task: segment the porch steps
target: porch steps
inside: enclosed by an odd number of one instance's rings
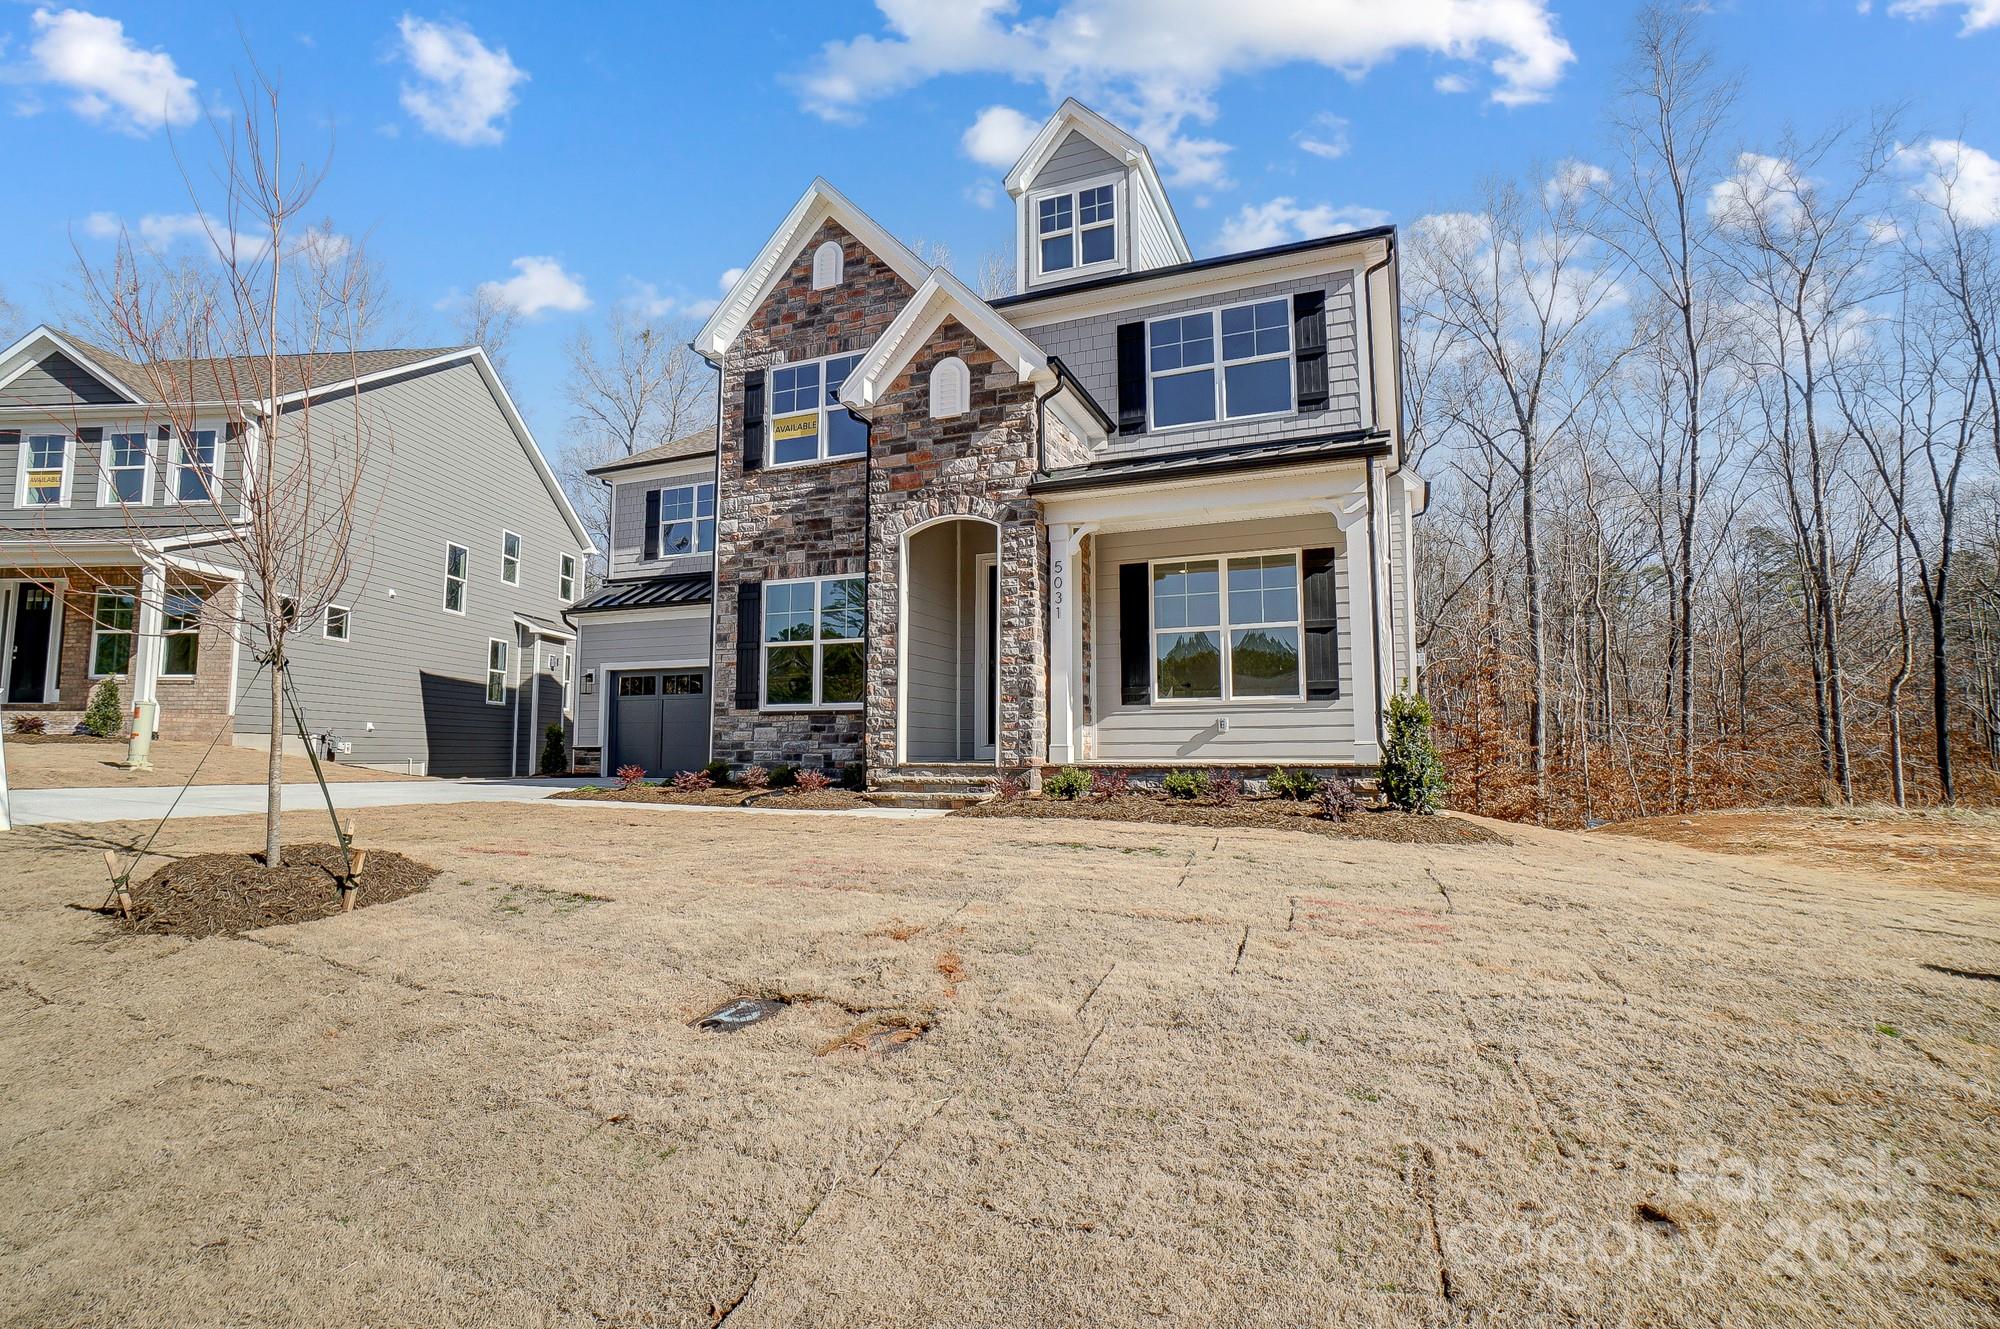
[[[991,763],[939,763],[905,766],[876,777],[867,793],[870,801],[884,806],[951,810],[984,801],[993,794],[997,777]]]

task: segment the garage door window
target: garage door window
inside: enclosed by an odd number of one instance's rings
[[[657,679],[651,675],[635,676],[625,675],[620,677],[619,686],[619,695],[623,697],[651,696],[656,694]]]

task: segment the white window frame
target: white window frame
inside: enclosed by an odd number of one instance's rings
[[[506,639],[490,638],[488,642],[488,658],[486,670],[485,703],[491,706],[505,706],[508,681],[510,643]],[[496,666],[494,646],[500,648]],[[494,695],[496,680],[499,685],[497,699]]]
[[[774,364],[766,372],[766,405],[764,469],[785,469],[863,460],[867,455],[866,438],[861,452],[832,455],[827,450],[830,442],[829,415],[831,410],[847,410],[844,406],[826,400],[828,389],[826,366],[833,359],[854,358],[857,365],[868,353],[866,348],[858,351],[848,351]],[[777,444],[776,431],[780,416],[775,403],[776,388],[775,375],[777,370],[797,368],[813,364],[820,365],[820,401],[818,405],[817,446],[815,456],[794,461],[780,461],[776,459]],[[804,414],[801,410],[784,413],[786,418]]]
[[[501,581],[508,586],[519,586],[524,545],[522,538],[519,534],[503,528],[501,532]],[[510,540],[513,546],[513,554],[508,554],[508,548]]]
[[[1293,415],[1297,408],[1296,335],[1290,320],[1290,296],[1284,294],[1218,305],[1167,312],[1147,319],[1145,335],[1147,411],[1147,431],[1165,433],[1182,430],[1227,427],[1250,421]],[[1176,377],[1196,373],[1201,369],[1151,370],[1152,330],[1156,324],[1206,313],[1212,318],[1214,358],[1205,370],[1212,374],[1215,414],[1211,419],[1164,425],[1155,423],[1154,388],[1156,377]],[[1224,359],[1222,317],[1227,311],[1282,301],[1287,309],[1287,351],[1230,360]],[[1227,411],[1226,368],[1270,361],[1283,359],[1295,366],[1287,377],[1287,405],[1281,409],[1231,417]]]
[[[558,559],[559,595],[564,604],[574,602],[577,583],[576,557],[573,553],[561,552]]]
[[[1082,273],[1095,273],[1120,266],[1125,250],[1124,222],[1127,210],[1127,194],[1124,171],[1032,193],[1028,196],[1025,228],[1030,254],[1030,270],[1035,279],[1066,278]],[[1081,193],[1108,186],[1112,189],[1113,254],[1111,258],[1087,264],[1082,261]],[[1044,270],[1041,257],[1044,234],[1040,229],[1040,206],[1044,200],[1069,196],[1071,224],[1067,230],[1047,233],[1049,237],[1065,234],[1072,236],[1072,266]],[[1101,222],[1089,229],[1102,229]]]
[[[322,620],[322,640],[344,643],[352,641],[352,610],[348,605],[328,604],[323,611]],[[343,629],[342,633],[337,635],[332,632],[334,614],[340,615]]]
[[[174,617],[163,604],[161,617],[160,672],[159,677],[164,680],[192,680],[198,676],[198,660],[200,645],[200,610],[194,617],[193,628],[173,629],[168,626]],[[170,638],[189,635],[195,639],[196,669],[183,673],[170,672],[167,667],[169,653],[167,647]],[[170,588],[165,593],[169,599],[175,594],[188,595],[194,593],[184,589],[177,592]],[[200,596],[204,608],[207,601],[207,596]]]
[[[99,586],[92,592],[89,611],[91,632],[86,663],[86,675],[92,682],[106,678],[123,678],[128,676],[130,661],[136,657],[136,642],[139,606],[137,590]],[[132,639],[131,649],[128,653],[128,669],[116,672],[99,672],[97,668],[99,638],[107,636],[124,636]],[[114,596],[131,601],[132,627],[124,630],[111,630],[103,627],[97,599],[102,596]]]
[[[71,507],[75,456],[79,443],[77,431],[61,429],[36,431],[24,427],[20,432],[17,462],[17,480],[15,507],[30,511]],[[31,503],[28,498],[30,471],[56,468],[36,468],[31,465],[31,441],[36,438],[61,438],[63,442],[60,489],[57,499],[52,502]]]
[[[758,628],[760,648],[759,709],[772,712],[859,711],[866,705],[866,612],[867,579],[864,573],[846,573],[819,577],[776,580],[763,583]],[[813,585],[812,637],[804,641],[769,641],[767,627],[771,590],[777,586]],[[858,581],[862,583],[864,611],[863,635],[855,638],[823,639],[820,635],[822,604],[821,585],[839,581]],[[812,700],[804,703],[774,702],[769,701],[770,655],[773,648],[795,648],[809,645],[813,650]],[[863,655],[864,696],[855,702],[824,702],[824,647],[849,644],[861,645]]]
[[[1239,550],[1221,554],[1190,554],[1148,560],[1147,585],[1150,706],[1171,708],[1228,706],[1291,705],[1306,701],[1304,612],[1303,549],[1298,547],[1257,550]],[[1158,637],[1163,632],[1208,631],[1205,627],[1159,628],[1154,593],[1156,567],[1215,561],[1218,569],[1218,634],[1221,656],[1221,696],[1214,698],[1162,698],[1158,675]],[[1234,695],[1233,658],[1230,635],[1234,629],[1260,627],[1290,627],[1298,634],[1298,692],[1288,695],[1263,695],[1239,698]],[[1231,561],[1273,557],[1291,557],[1295,575],[1295,617],[1291,620],[1261,621],[1257,623],[1232,624],[1230,617],[1228,572]]]
[[[447,540],[445,566],[445,591],[440,603],[445,612],[462,616],[466,614],[469,601],[469,547]],[[451,571],[453,549],[459,551],[463,556],[464,573],[455,577]],[[451,588],[455,581],[460,587],[460,606],[455,609],[450,606]]]
[[[167,444],[167,482],[165,497],[167,503],[184,507],[202,505],[220,506],[224,503],[223,480],[225,472],[227,428],[198,422],[186,433],[197,434],[211,431],[214,435],[214,453],[208,468],[211,479],[208,496],[203,498],[182,498],[181,493],[181,477],[184,472],[202,470],[199,465],[183,461],[185,434],[177,428],[170,429]]]
[[[103,428],[100,445],[98,505],[102,507],[147,507],[152,505],[156,474],[156,438],[155,431],[142,427],[108,425]],[[136,469],[130,466],[113,468],[112,464],[114,435],[135,435],[141,439],[144,447],[144,458],[140,469],[142,476],[142,489],[140,499],[128,501],[119,498],[113,486],[113,469],[124,471]]]
[[[691,478],[686,483],[660,485],[658,536],[659,557],[663,559],[688,557],[715,552],[717,495],[711,493],[711,515],[705,519],[699,515],[699,490],[705,486],[714,491],[715,481]],[[669,552],[667,534],[669,526],[682,523],[690,524],[694,529],[695,547],[687,551]],[[666,514],[666,495],[680,490],[691,490],[690,516],[669,518]],[[708,544],[704,547],[701,543],[702,526],[705,521],[708,527]],[[822,419],[821,435],[824,440],[824,423]],[[799,462],[786,465],[803,465],[811,463]]]

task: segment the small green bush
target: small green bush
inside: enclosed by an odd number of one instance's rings
[[[1194,800],[1208,793],[1210,786],[1209,775],[1203,770],[1184,771],[1176,769],[1167,773],[1162,782],[1163,789],[1170,797],[1187,800]]]
[[[563,727],[558,723],[552,723],[545,727],[544,744],[539,757],[538,773],[545,776],[561,775],[567,767],[567,751]]]
[[[109,738],[120,735],[124,728],[124,712],[117,683],[113,678],[106,677],[95,686],[90,695],[82,723],[93,735]]]
[[[1281,767],[1273,771],[1267,782],[1271,793],[1295,801],[1310,801],[1318,792],[1322,783],[1319,777],[1309,771],[1287,772]]]
[[[1397,693],[1389,703],[1387,740],[1381,770],[1381,788],[1390,805],[1407,812],[1430,816],[1441,809],[1449,783],[1429,732],[1433,714],[1429,705],[1420,695]]]
[[[843,764],[840,784],[847,790],[859,792],[866,788],[866,764],[858,761]]]
[[[730,783],[731,767],[727,761],[716,759],[706,763],[701,769],[713,786],[725,786]]]
[[[1093,778],[1090,772],[1072,765],[1045,776],[1042,782],[1041,791],[1044,796],[1067,800],[1075,800],[1089,793],[1093,787]]]
[[[797,780],[797,767],[789,764],[780,763],[770,767],[768,784],[771,789],[783,789],[792,787]]]

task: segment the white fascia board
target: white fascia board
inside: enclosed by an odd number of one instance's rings
[[[841,386],[842,404],[864,415],[878,403],[905,367],[947,317],[955,317],[1025,382],[1044,382],[1055,377],[1046,353],[950,272],[936,268]]]
[[[1093,447],[1101,446],[1109,441],[1110,433],[1099,421],[1095,413],[1075,399],[1078,391],[1066,384],[1063,389],[1049,398],[1047,403],[1048,409],[1082,440]]]
[[[631,467],[592,477],[603,484],[614,487],[662,480],[692,478],[710,475],[715,469],[716,459],[713,453],[690,458],[663,461],[642,466]]]
[[[538,622],[519,614],[514,614],[513,619],[515,626],[526,629],[530,634],[542,639],[565,642],[575,642],[576,634],[569,630]]]
[[[1100,531],[1147,528],[1183,523],[1202,523],[1318,512],[1365,494],[1366,478],[1365,459],[1353,459],[1304,468],[1277,471],[1165,477],[1154,481],[1134,481],[1096,489],[1038,496],[1047,523],[1095,524]]]
[[[90,372],[106,385],[124,394],[129,400],[128,405],[142,404],[146,398],[103,368],[48,325],[39,325],[0,353],[0,389],[38,362],[41,356],[27,354],[37,343],[45,342]],[[23,357],[20,363],[12,363],[17,357]]]
[[[1178,300],[1225,295],[1242,289],[1319,272],[1351,272],[1356,280],[1357,300],[1362,274],[1388,250],[1385,239],[1373,239],[1282,254],[1238,264],[1220,264],[1187,272],[1140,273],[1111,287],[1073,292],[1057,290],[1030,303],[1008,306],[1003,315],[1029,329],[1080,318],[1109,315]]]
[[[865,247],[913,287],[920,286],[931,270],[910,250],[823,178],[816,177],[697,333],[691,344],[696,352],[714,363],[727,351],[788,268],[790,260],[811,233],[830,218],[839,222]]]

